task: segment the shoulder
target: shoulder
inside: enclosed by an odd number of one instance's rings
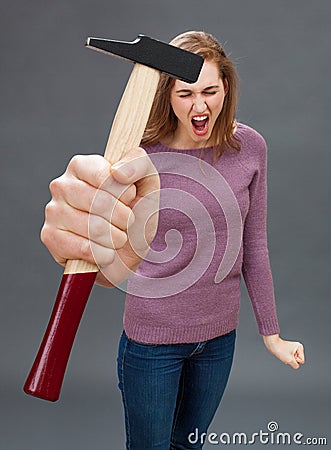
[[[248,125],[241,123],[237,123],[237,136],[240,138],[241,148],[238,155],[241,163],[248,168],[255,168],[261,164],[265,164],[267,157],[267,144],[265,138],[255,129]]]
[[[237,132],[241,142],[243,146],[248,146],[252,147],[256,149],[266,149],[267,146],[265,138],[255,129],[248,125],[242,123],[238,123],[237,126]]]

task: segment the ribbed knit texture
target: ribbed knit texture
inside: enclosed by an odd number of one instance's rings
[[[229,332],[238,326],[241,273],[244,278],[254,311],[259,333],[263,335],[279,333],[279,328],[275,304],[273,283],[268,253],[266,224],[267,204],[267,148],[263,137],[250,127],[239,123],[236,133],[241,142],[241,151],[226,149],[214,167],[230,186],[238,203],[243,227],[243,234],[239,253],[228,275],[219,283],[215,283],[215,277],[225,252],[228,235],[227,224],[228,220],[218,202],[224,193],[211,192],[201,184],[204,174],[198,182],[181,175],[181,167],[171,167],[172,161],[176,164],[175,154],[195,156],[194,164],[201,167],[201,149],[178,150],[167,147],[160,143],[145,148],[160,173],[161,185],[161,197],[158,230],[151,246],[152,260],[148,262],[149,254],[139,267],[136,273],[129,278],[124,315],[124,328],[129,338],[146,343],[183,343],[204,341]],[[166,296],[154,287],[152,293],[147,282],[145,296],[140,293],[144,291],[144,276],[155,279],[166,278],[170,289],[174,287],[173,280],[176,274],[183,273],[183,283],[192,261],[205,263],[206,251],[215,244],[211,260],[206,270],[194,273],[196,282],[184,289]],[[183,210],[163,207],[163,189],[176,189],[169,192],[180,200],[180,191],[188,194],[188,203],[182,202]],[[170,260],[156,261],[155,255],[178,249]],[[202,159],[211,165],[212,157],[212,148],[205,148]],[[208,210],[204,212],[189,201],[192,196]],[[172,234],[172,240],[165,236],[168,231],[177,229],[177,234]],[[161,159],[153,160],[153,155],[167,152]],[[207,231],[197,235],[197,226]],[[210,218],[214,228],[210,234]],[[179,174],[167,173],[176,170]],[[139,291],[139,297],[133,294]],[[197,252],[197,241],[200,246]]]

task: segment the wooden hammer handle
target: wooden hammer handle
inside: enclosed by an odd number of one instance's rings
[[[105,159],[112,164],[118,162],[130,150],[140,144],[148,119],[157,88],[160,75],[159,71],[140,64],[135,64],[118,107],[108,139],[104,154]],[[98,271],[98,267],[90,263],[80,260],[68,260],[65,267],[65,273],[74,273]]]
[[[80,260],[68,260],[66,265],[64,273],[48,325],[38,352],[23,389],[27,394],[47,400],[56,401],[59,397],[68,361],[78,327],[99,268],[93,264]],[[158,84],[160,73],[156,70],[140,64],[135,64],[115,116],[106,147],[104,157],[112,164],[120,160],[131,149],[139,145],[141,141],[148,119]]]

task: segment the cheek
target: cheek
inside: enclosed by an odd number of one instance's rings
[[[210,107],[217,115],[217,117],[220,113],[222,111],[225,97],[224,95],[223,95],[216,99],[215,97],[212,102],[211,104],[210,102]]]
[[[171,96],[170,99],[170,104],[172,109],[176,116],[177,116],[177,104],[176,99]]]
[[[185,115],[186,113],[187,115],[188,107],[186,104],[186,102],[182,101],[182,99],[175,98],[171,98],[171,100],[170,102],[173,110],[175,114],[179,119]]]

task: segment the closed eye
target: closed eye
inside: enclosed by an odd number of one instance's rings
[[[186,92],[188,93],[183,93],[178,96],[181,98],[183,98],[191,96],[193,94],[190,92]]]
[[[215,95],[218,91],[207,91],[202,93],[203,95],[212,96],[210,95]],[[192,95],[192,93],[187,93],[183,94],[180,94],[179,96],[180,98],[184,98],[188,97]]]
[[[214,85],[208,85],[203,88],[200,92],[200,95],[201,94],[207,96],[212,96],[216,94],[220,91],[221,87],[218,83]],[[184,88],[176,90],[176,94],[181,98],[187,98],[193,95],[195,92],[190,89],[186,88]],[[199,95],[199,91],[195,93]]]

